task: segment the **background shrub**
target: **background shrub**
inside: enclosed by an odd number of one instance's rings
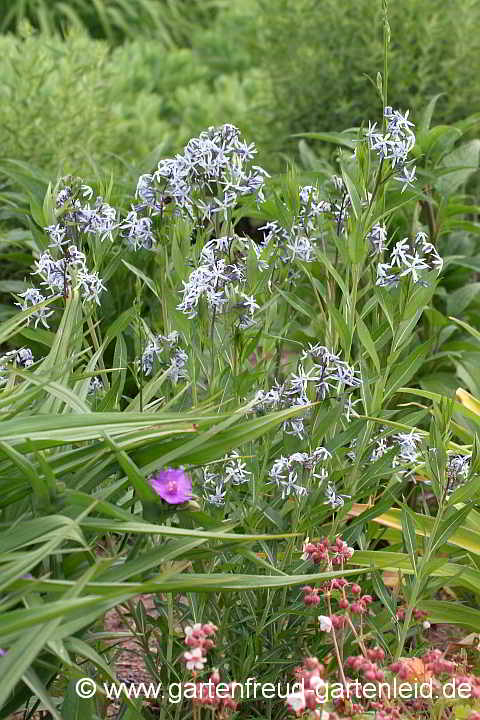
[[[363,0],[356,2],[326,0],[320,4],[312,0],[276,0],[274,11],[270,2],[258,0],[259,60],[271,79],[275,101],[272,117],[282,134],[319,130],[335,130],[359,125],[369,117],[373,119],[380,102],[376,89],[367,76],[374,80],[383,66],[382,10],[380,3]],[[480,41],[476,29],[480,21],[480,6],[471,0],[449,0],[440,5],[433,0],[403,0],[388,7],[391,38],[389,65],[389,99],[395,107],[411,108],[413,114],[421,109],[429,97],[441,92],[446,93],[436,107],[435,121],[441,123],[448,123],[479,110],[478,74]]]
[[[66,40],[45,31],[37,32],[25,22],[19,35],[0,35],[3,83],[0,89],[0,136],[3,157],[24,161],[40,168],[54,179],[58,175],[69,173],[108,177],[110,171],[126,171],[132,164],[148,171],[159,156],[180,150],[188,139],[210,125],[231,121],[252,137],[256,127],[267,128],[261,117],[269,115],[256,111],[259,104],[264,108],[270,101],[268,76],[256,66],[248,67],[248,52],[234,43],[235,17],[246,17],[234,7],[223,19],[229,59],[221,73],[221,51],[214,31],[203,34],[200,25],[195,25],[199,47],[168,47],[159,35],[154,39],[137,38],[113,48],[104,40],[92,39],[81,27],[70,28]]]
[[[0,31],[17,31],[23,20],[28,20],[35,28],[51,33],[64,30],[70,24],[83,26],[92,37],[108,40],[115,43],[122,42],[126,37],[146,36],[160,36],[169,43],[187,42],[190,35],[190,24],[207,24],[215,15],[217,0],[182,0],[181,4],[173,0],[86,0],[70,0],[66,2],[62,0],[0,0]]]
[[[0,91],[0,136],[3,156],[28,162],[53,175],[65,172],[91,172],[94,167],[105,174],[116,163],[115,156],[122,155],[122,164],[136,160],[156,146],[164,133],[159,117],[159,95],[139,91],[134,87],[127,88],[121,78],[121,70],[116,67],[104,42],[93,40],[79,30],[71,30],[67,43],[57,37],[26,32],[22,38],[11,35],[0,36],[3,81]]]
[[[67,133],[69,158],[78,160],[69,138],[85,157],[85,147],[108,172],[104,157],[122,153],[126,162],[140,161],[160,143],[165,153],[179,150],[187,139],[212,123],[234,122],[262,148],[262,163],[272,169],[279,168],[279,151],[296,151],[288,136],[297,132],[335,130],[355,126],[375,115],[380,103],[373,82],[383,67],[382,3],[324,1],[320,5],[312,0],[235,0],[229,3],[167,0],[95,2],[35,3],[26,0],[5,4],[2,30],[19,30],[21,20],[27,19],[43,31],[32,40],[2,39],[2,72],[7,79],[1,98],[11,107],[0,111],[2,130],[15,128],[15,143],[4,145],[7,156],[24,157],[30,136],[35,141],[32,125],[39,122],[39,107],[46,103],[41,122],[49,121],[52,146],[39,161],[55,168],[61,160],[55,133]],[[408,108],[417,116],[431,96],[444,92],[435,109],[435,122],[447,124],[480,110],[477,90],[480,8],[473,0],[449,0],[440,6],[432,0],[403,0],[388,7],[391,36],[389,71],[389,98],[396,107]],[[60,28],[65,34],[68,23],[82,26],[91,36],[104,41],[90,46],[86,37],[68,37],[68,53],[52,32]],[[79,125],[92,127],[87,142]],[[104,132],[106,116],[110,126],[107,138]],[[23,114],[19,129],[14,118]]]

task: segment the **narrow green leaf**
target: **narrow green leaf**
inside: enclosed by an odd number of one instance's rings
[[[113,451],[120,465],[126,474],[131,484],[141,500],[153,502],[157,501],[157,496],[146,480],[143,474],[126,452],[120,449],[113,439],[109,437],[105,432],[105,442]]]
[[[426,133],[430,128],[431,121],[436,104],[440,97],[446,94],[444,93],[439,93],[434,96],[430,100],[422,113],[418,125],[418,130],[417,135],[422,135]]]
[[[392,595],[388,589],[385,585],[380,574],[375,570],[372,574],[372,582],[374,591],[379,598],[387,609],[391,616],[391,617],[395,617],[396,613],[396,604],[395,600]]]
[[[17,466],[24,475],[29,481],[32,487],[37,503],[43,508],[48,508],[50,500],[49,492],[47,483],[38,474],[33,463],[24,455],[20,453],[13,448],[6,442],[0,440],[0,450],[11,459],[15,466]]]
[[[345,353],[350,346],[351,339],[351,335],[341,311],[332,303],[326,302],[327,309],[329,314],[334,320],[336,330],[339,335],[342,348]]]
[[[336,145],[342,145],[354,151],[356,144],[354,139],[340,133],[326,132],[311,132],[309,133],[299,133],[291,135],[291,137],[299,137],[319,140]]]
[[[356,328],[360,341],[372,360],[377,371],[380,372],[380,362],[378,354],[375,347],[375,344],[366,325],[358,313],[356,313]]]
[[[480,292],[480,283],[470,283],[447,295],[447,312],[450,316],[452,312],[460,314],[472,303]]]
[[[454,533],[460,527],[471,510],[471,505],[468,505],[455,511],[441,523],[437,533],[433,538],[433,542],[431,552],[433,553],[439,549],[443,544],[447,542]]]
[[[29,668],[22,677],[22,679],[25,683],[41,701],[52,717],[56,720],[66,720],[66,718],[59,714],[53,701],[46,689],[33,668]]]
[[[123,264],[135,275],[140,278],[156,297],[160,300],[160,296],[159,295],[156,287],[152,280],[142,271],[138,268],[132,265],[126,261],[122,260]]]
[[[464,321],[454,317],[449,316],[449,319],[461,326],[464,329],[471,335],[480,341],[480,331],[470,325]],[[480,270],[480,264],[479,267]]]
[[[429,620],[434,623],[458,624],[476,631],[480,631],[480,610],[465,606],[458,602],[455,603],[449,602],[429,600],[429,601],[424,600],[419,603],[420,609],[428,612]]]
[[[406,549],[411,561],[415,574],[417,573],[417,548],[415,527],[415,523],[412,511],[406,504],[402,508],[402,524],[403,536]]]
[[[349,173],[343,165],[341,169],[342,176],[346,186],[351,202],[353,211],[357,220],[361,217],[362,211],[362,204],[361,199],[353,179]]]

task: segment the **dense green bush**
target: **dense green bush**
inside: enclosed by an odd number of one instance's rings
[[[149,93],[157,93],[160,98],[159,112],[168,130],[171,144],[174,149],[179,149],[190,137],[209,125],[226,122],[234,123],[251,138],[260,127],[265,135],[268,127],[263,120],[266,115],[264,110],[270,96],[268,79],[262,71],[255,67],[245,72],[233,71],[218,74],[195,50],[187,48],[176,49],[163,54],[159,53],[155,41],[146,43],[130,42],[116,49],[113,54],[113,61],[123,79],[125,94],[132,86]],[[254,112],[259,107],[262,112]]]
[[[259,12],[257,20],[260,36],[259,60],[272,79],[275,102],[273,116],[280,131],[285,134],[305,131],[326,130],[356,126],[372,115],[373,108],[382,106],[374,85],[377,72],[383,67],[383,14],[380,1],[360,0],[353,2],[325,0],[321,4],[313,0],[277,0],[274,10],[268,0],[258,0]],[[441,92],[446,93],[437,105],[435,122],[448,123],[479,110],[478,74],[480,6],[472,0],[449,0],[440,5],[434,0],[404,0],[388,5],[391,34],[389,69],[389,97],[392,105],[418,111],[429,97]]]
[[[137,91],[135,87],[126,87],[105,43],[92,40],[80,31],[70,32],[67,45],[61,39],[28,32],[22,37],[0,36],[0,54],[2,58],[2,85],[0,89],[0,137],[3,157],[27,161],[52,174],[67,172],[90,172],[107,173],[118,162],[114,156],[122,155],[122,163],[136,161],[155,147],[165,134],[165,129],[159,120],[161,99],[156,95]]]
[[[0,48],[3,83],[0,89],[0,136],[3,156],[28,162],[53,176],[67,172],[106,175],[113,169],[140,164],[148,170],[152,162],[151,155],[179,150],[189,137],[209,125],[227,121],[235,123],[248,134],[253,135],[254,127],[262,126],[261,115],[252,111],[259,103],[268,104],[268,80],[258,68],[246,69],[245,55],[236,56],[231,43],[231,59],[220,75],[217,70],[219,54],[205,38],[203,49],[177,48],[169,50],[157,39],[130,41],[112,50],[105,41],[93,40],[83,31],[72,28],[65,43],[59,36],[34,32],[24,24],[21,36],[0,36]]]
[[[208,126],[228,122],[235,124],[250,138],[256,137],[265,148],[270,145],[270,120],[273,102],[269,74],[258,66],[256,38],[256,0],[237,0],[221,11],[208,28],[193,23],[189,41],[190,47],[179,47],[160,53],[157,40],[136,40],[127,42],[113,50],[113,61],[123,79],[125,93],[131,92],[132,88],[161,96],[161,117],[168,124],[172,147],[179,150],[189,138]],[[274,160],[263,152],[261,161],[271,166]]]
[[[126,37],[147,36],[159,36],[169,44],[188,41],[192,24],[204,24],[211,21],[215,15],[217,0],[182,0],[181,4],[173,0],[86,0],[70,0],[66,2],[59,0],[0,0],[0,31],[16,31],[25,19],[38,29],[51,33],[64,30],[72,24],[84,27],[92,37],[106,39],[115,43],[123,41]]]
[[[111,31],[98,31],[110,40],[122,18],[129,17],[128,39],[109,55],[106,44],[86,45],[90,41],[68,38],[68,53],[59,40],[42,35],[23,41],[4,38],[1,45],[7,82],[1,99],[11,107],[0,111],[3,127],[15,128],[15,157],[38,143],[32,127],[41,115],[43,122],[72,138],[84,157],[87,147],[102,166],[104,154],[127,152],[124,160],[140,159],[161,141],[168,151],[178,150],[189,137],[209,125],[229,121],[235,123],[264,149],[263,163],[274,168],[274,152],[285,149],[289,133],[358,126],[380,104],[374,81],[383,64],[383,14],[380,2],[337,3],[327,0],[319,6],[311,0],[248,0],[232,2],[222,7],[217,3],[189,2],[187,6],[163,0],[160,24],[146,21],[139,9],[133,21],[119,0],[108,5]],[[389,96],[393,105],[419,112],[429,97],[443,92],[435,111],[436,123],[450,123],[480,109],[476,85],[480,8],[471,0],[450,0],[439,10],[433,1],[404,0],[388,9],[392,38],[390,47]],[[79,1],[67,4],[71,17],[76,12],[93,35],[93,9]],[[29,2],[11,4],[5,20],[16,10],[15,18],[32,15]],[[21,105],[28,118],[18,129],[15,121]],[[63,6],[52,3],[44,16],[51,19]],[[47,150],[43,156],[51,156],[55,170],[59,152]],[[83,126],[91,125],[88,142],[83,140]],[[54,130],[48,141],[58,148]],[[104,135],[107,115],[110,126],[107,139]],[[57,105],[65,108],[59,121]],[[85,79],[80,89],[77,83],[80,75]],[[46,19],[41,26],[52,29]],[[74,152],[69,141],[69,159]],[[8,141],[4,153],[11,154]],[[49,76],[44,83],[42,72]]]

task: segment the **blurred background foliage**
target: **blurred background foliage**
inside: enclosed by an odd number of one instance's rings
[[[277,120],[282,133],[346,128],[364,123],[379,105],[375,84],[376,74],[383,69],[383,15],[381,3],[359,0],[355,2],[328,0],[318,3],[313,0],[258,0],[262,19],[262,36],[260,57],[272,83]],[[440,4],[432,0],[402,0],[388,4],[389,23],[391,31],[388,86],[390,104],[396,107],[409,108],[414,118],[433,94],[446,93],[436,107],[434,122],[447,124],[479,110],[478,79],[480,40],[475,28],[480,21],[480,6],[472,0],[448,0]]]
[[[179,3],[173,0],[69,0],[0,0],[0,51],[3,82],[0,91],[0,137],[3,157],[21,159],[54,175],[62,171],[107,176],[112,169],[149,168],[156,157],[178,151],[188,139],[209,125],[228,121],[235,124],[262,149],[261,163],[275,171],[282,166],[285,151],[298,158],[297,142],[288,136],[300,132],[337,130],[359,125],[374,116],[380,102],[373,82],[382,66],[382,16],[380,3],[301,0],[187,0]],[[433,0],[402,0],[389,7],[391,33],[389,95],[392,104],[416,115],[436,93],[443,93],[435,109],[434,124],[447,124],[480,110],[478,84],[480,5],[472,0],[450,0],[439,5]]]
[[[120,43],[129,38],[145,35],[160,37],[170,45],[188,43],[191,24],[206,24],[216,15],[219,5],[216,0],[139,0],[1,0],[0,4],[2,32],[16,32],[24,20],[28,20],[34,27],[48,33],[64,33],[67,27],[73,25],[84,27],[92,37],[106,40],[114,44]]]

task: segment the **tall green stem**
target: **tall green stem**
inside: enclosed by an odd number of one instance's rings
[[[383,97],[383,108],[387,107],[388,103],[388,54],[390,39],[390,28],[388,20],[388,0],[382,0],[383,18],[383,39],[384,43],[383,50],[384,55],[382,91]],[[383,118],[384,125],[384,129],[386,129],[386,117]]]
[[[439,506],[432,530],[428,537],[425,551],[419,562],[417,571],[414,582],[412,586],[405,615],[404,622],[401,630],[396,653],[394,659],[396,662],[402,654],[410,624],[414,608],[419,597],[424,578],[424,568],[429,564],[432,553],[432,547],[436,540],[438,530],[443,517],[443,506]]]

